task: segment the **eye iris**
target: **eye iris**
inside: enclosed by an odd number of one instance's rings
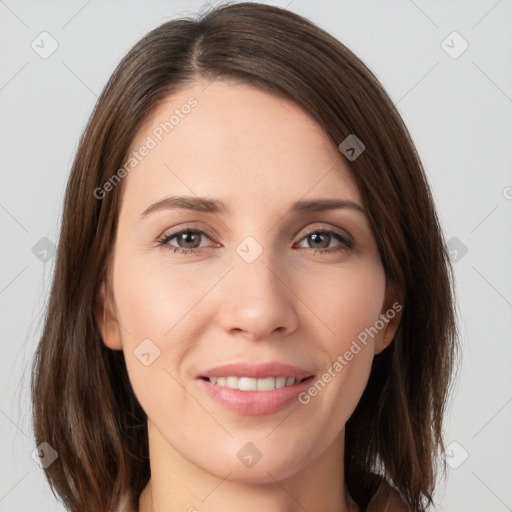
[[[314,244],[317,243],[322,237],[324,243],[319,247],[317,248],[324,248],[328,247],[330,235],[323,233],[316,233],[309,235],[310,239],[312,240]],[[324,242],[328,241],[327,242],[327,243]]]
[[[199,246],[201,234],[196,232],[188,231],[186,232],[180,233],[181,234],[177,235],[178,241],[178,245],[183,248],[197,248]],[[183,241],[186,245],[191,243],[193,244],[192,246],[187,245],[183,247],[181,243],[179,243]],[[194,246],[193,242],[190,241],[194,239],[194,238],[195,237],[196,244]]]

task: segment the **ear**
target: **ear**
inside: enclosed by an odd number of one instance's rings
[[[385,298],[379,318],[380,322],[376,321],[376,326],[382,326],[374,341],[374,348],[375,354],[378,354],[391,344],[398,329],[402,315],[403,309],[403,300],[395,285],[387,283]]]
[[[104,344],[109,348],[113,350],[122,350],[122,341],[119,326],[115,312],[115,308],[111,297],[112,295],[108,293],[108,286],[104,280],[101,285],[95,300],[94,312],[97,326]]]

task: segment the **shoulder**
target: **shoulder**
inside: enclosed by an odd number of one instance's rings
[[[400,496],[397,491],[392,488],[386,481],[382,480],[378,489],[368,505],[366,512],[411,512],[407,505]]]

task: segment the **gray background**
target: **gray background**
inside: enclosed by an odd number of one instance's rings
[[[475,512],[512,510],[512,376],[511,367],[512,271],[512,172],[512,1],[503,0],[448,2],[419,0],[374,1],[285,0],[269,2],[304,15],[337,37],[369,65],[392,97],[410,130],[426,167],[445,233],[455,259],[463,358],[446,425],[449,469],[447,484],[438,486],[436,510]],[[79,138],[98,95],[118,61],[138,39],[165,20],[194,12],[206,3],[169,0],[149,2],[82,0],[45,2],[0,0],[0,144],[1,152],[0,223],[2,244],[0,274],[1,353],[0,364],[0,511],[63,511],[52,495],[34,459],[28,395],[28,371],[40,329],[54,263],[44,237],[56,243],[65,184]],[[51,50],[51,39],[39,35],[46,30],[59,45],[55,52],[44,60],[31,46],[32,42],[39,52]],[[465,43],[451,33],[456,30],[470,46],[460,56]]]

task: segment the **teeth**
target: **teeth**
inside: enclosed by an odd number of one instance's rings
[[[276,388],[276,385],[275,378],[271,377],[267,378],[258,379],[256,383],[257,385],[257,390],[260,391],[268,391],[272,390]]]
[[[277,378],[276,379],[276,388],[280,388],[285,387],[287,378],[283,377],[279,377]]]
[[[296,379],[293,377],[269,377],[260,379],[244,377],[228,376],[230,377],[210,377],[209,381],[213,384],[243,391],[269,391],[287,386],[290,386],[296,383]]]
[[[238,380],[237,378],[233,376],[230,376],[226,378],[226,382],[225,383],[226,387],[235,388],[239,387],[238,386]]]

